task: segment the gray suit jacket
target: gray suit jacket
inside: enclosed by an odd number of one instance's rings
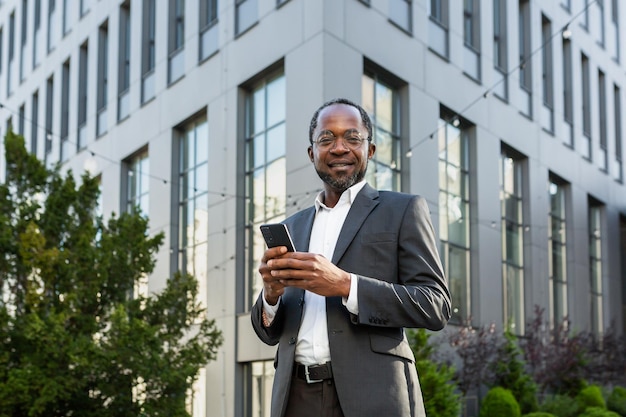
[[[445,326],[451,314],[450,295],[443,272],[427,204],[422,197],[394,192],[378,191],[366,184],[354,201],[338,238],[332,262],[342,269],[358,276],[358,315],[351,315],[343,305],[340,297],[327,297],[326,304],[329,341],[334,380],[344,417],[425,417],[421,392],[412,353],[404,332],[405,327],[439,330]],[[286,408],[291,380],[295,349],[303,309],[304,291],[296,288],[287,288],[281,299],[278,312],[271,326],[267,328],[262,325],[263,302],[260,296],[252,309],[252,326],[261,340],[270,345],[279,344],[275,360],[276,370],[272,394],[271,417],[282,417]],[[312,207],[295,214],[286,220],[297,251],[307,251],[316,210]]]

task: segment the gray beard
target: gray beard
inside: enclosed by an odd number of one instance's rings
[[[339,178],[332,177],[330,174],[320,172],[319,170],[316,170],[318,175],[323,182],[327,184],[333,188],[343,192],[363,179],[366,171],[356,173],[350,176],[343,176]]]

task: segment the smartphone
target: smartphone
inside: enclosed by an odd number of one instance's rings
[[[288,229],[286,225],[281,223],[275,223],[271,224],[264,224],[259,227],[262,233],[266,243],[269,248],[280,246],[286,246],[289,252],[295,252],[295,247],[292,240]]]

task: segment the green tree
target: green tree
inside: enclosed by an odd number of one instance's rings
[[[453,380],[455,373],[454,369],[450,366],[444,363],[437,363],[434,359],[435,347],[429,342],[430,334],[424,329],[417,329],[409,332],[408,338],[416,358],[416,366],[420,381],[420,386],[422,391],[426,413],[430,417],[457,417],[460,413],[461,407],[460,396],[457,392],[459,387]]]
[[[25,149],[23,138],[10,132],[5,137],[6,163],[6,182],[0,185],[0,416],[26,417],[51,416],[188,416],[185,407],[186,396],[201,367],[215,359],[222,337],[213,320],[207,319],[203,308],[196,302],[197,282],[192,276],[177,274],[169,279],[163,291],[150,297],[132,294],[137,281],[154,271],[156,253],[163,240],[163,235],[148,236],[148,219],[136,213],[113,214],[106,224],[96,213],[100,181],[85,174],[78,185],[72,172],[62,175],[59,168],[49,170]]]
[[[489,387],[500,386],[509,389],[518,401],[523,415],[538,410],[538,404],[536,395],[537,387],[529,373],[526,370],[525,364],[522,359],[522,352],[518,345],[516,336],[508,329],[504,332],[504,343],[499,347],[496,361],[492,365],[494,373],[494,378]]]

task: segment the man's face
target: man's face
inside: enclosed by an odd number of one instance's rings
[[[358,110],[352,106],[344,104],[333,104],[321,110],[318,116],[318,123],[313,133],[313,144],[308,149],[309,156],[315,167],[317,173],[324,183],[335,191],[342,192],[363,179],[366,172],[368,161],[374,154],[376,146],[367,140],[368,134]],[[319,139],[335,138],[331,145],[322,146]],[[355,141],[350,139],[355,137],[363,139],[362,143],[355,145]]]

